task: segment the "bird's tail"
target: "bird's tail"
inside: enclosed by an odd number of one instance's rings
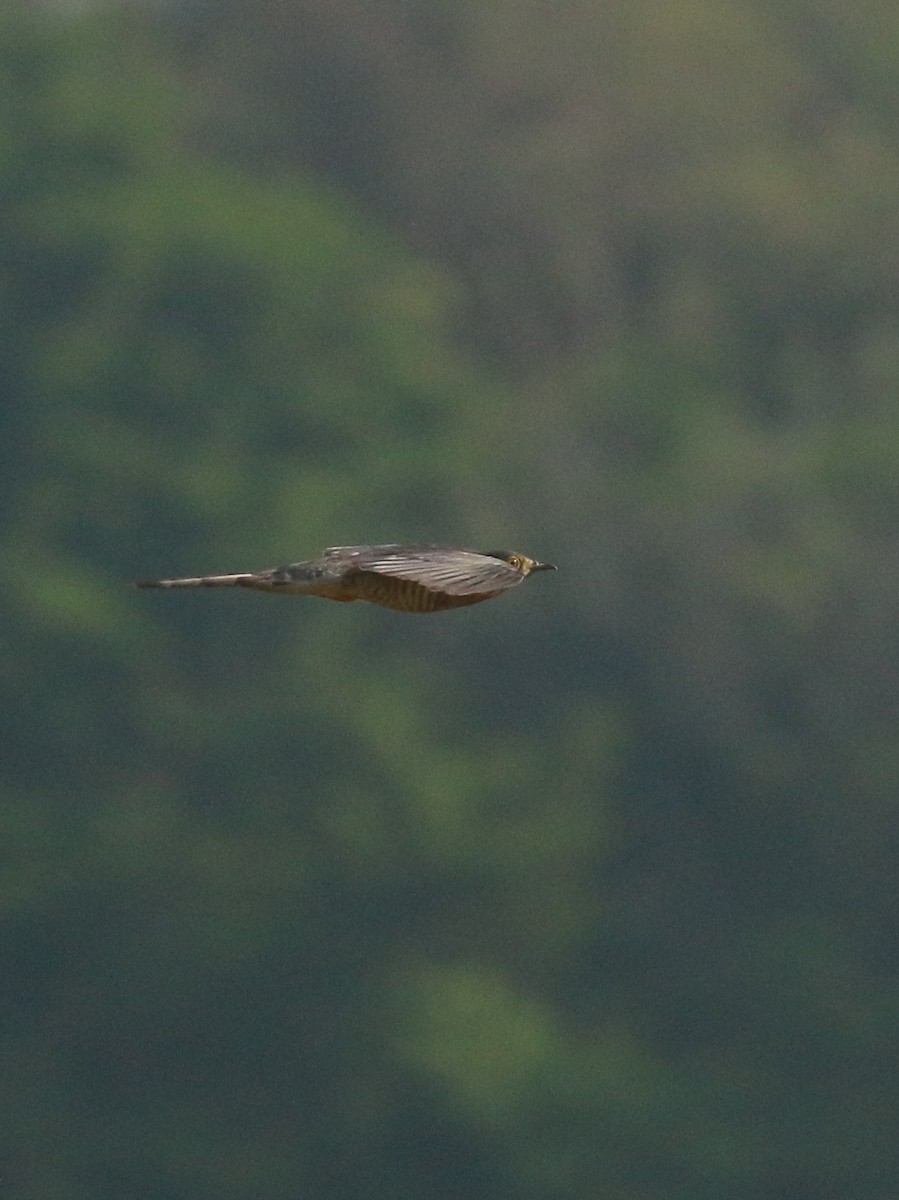
[[[241,573],[239,574],[215,575],[211,576],[139,581],[136,585],[139,588],[174,588],[207,587],[251,586],[259,578],[251,573]]]

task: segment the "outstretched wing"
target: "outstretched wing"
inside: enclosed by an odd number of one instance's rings
[[[414,548],[398,546],[376,546],[364,549],[360,548],[352,569],[356,571],[394,578],[414,583],[428,590],[454,596],[496,594],[520,583],[524,575],[503,561],[472,551],[435,547]]]

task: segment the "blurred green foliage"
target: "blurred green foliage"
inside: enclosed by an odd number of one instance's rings
[[[895,911],[898,652],[896,647],[899,330],[894,307],[896,54],[872,4],[846,15],[831,4],[440,4],[331,0],[267,6],[236,0],[153,9],[8,5],[0,18],[0,530],[3,630],[0,846],[0,1181],[9,1200],[224,1200],[392,1197],[647,1200],[892,1200],[897,1191],[899,948]],[[433,618],[243,594],[138,595],[127,584],[144,575],[266,567],[342,543],[383,539],[514,546],[558,562],[562,570],[493,605]]]

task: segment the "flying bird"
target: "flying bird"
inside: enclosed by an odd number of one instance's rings
[[[439,546],[389,545],[330,547],[317,558],[259,572],[142,581],[136,585],[141,588],[240,587],[299,595],[310,595],[343,602],[364,600],[403,612],[433,612],[474,604],[492,598],[518,585],[533,572],[557,569],[553,564],[540,562],[522,554],[503,551],[482,552]]]

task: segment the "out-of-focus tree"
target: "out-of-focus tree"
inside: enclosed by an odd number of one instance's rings
[[[755,374],[748,381],[757,403],[778,414],[797,403],[780,381],[795,355],[834,355],[852,339],[846,320],[892,305],[892,273],[882,248],[894,241],[896,158],[889,136],[893,63],[879,5],[864,4],[850,23],[826,4],[749,5],[715,0],[695,5],[494,2],[490,6],[306,0],[265,10],[234,0],[187,11],[198,61],[206,70],[209,138],[260,166],[292,159],[341,181],[432,254],[451,262],[468,284],[472,306],[471,335],[517,373],[568,352],[602,348],[634,330],[728,348],[738,339],[735,369],[745,360],[750,336]]]
[[[894,648],[897,335],[889,301],[894,157],[885,130],[894,58],[864,5],[854,27],[826,6],[321,3],[163,7],[186,53],[176,66],[134,18],[73,11],[3,18],[0,171],[10,197],[0,220],[3,423],[5,689],[0,1074],[15,1200],[418,1195],[692,1200],[895,1195],[897,966],[893,912]],[[337,540],[451,537],[517,542],[562,564],[548,584],[442,621],[241,594],[134,595],[121,582],[140,574],[267,565]],[[399,239],[431,256],[424,268]]]
[[[743,1164],[747,1175],[726,1185],[730,1194],[838,1195],[863,1173],[871,1196],[889,1194],[897,1165],[881,1115],[896,1107],[874,1046],[887,1046],[898,964],[887,882],[894,870],[892,721],[899,681],[892,627],[899,558],[895,526],[899,336],[892,246],[897,243],[896,41],[880,5],[864,4],[849,16],[830,3],[577,4],[354,4],[333,0],[279,6],[259,22],[239,0],[193,25],[193,47],[206,95],[240,97],[252,139],[208,107],[207,145],[255,163],[314,163],[456,274],[468,307],[462,340],[517,382],[492,428],[496,453],[515,442],[510,469],[491,481],[495,502],[527,492],[537,526],[551,528],[564,562],[577,564],[560,652],[571,673],[614,695],[628,727],[622,864],[606,873],[614,899],[599,937],[592,999],[620,979],[632,1014],[671,1053],[705,1063],[708,1110],[731,1114],[709,1139],[689,1138],[697,1154]],[[753,1150],[736,1135],[764,1127]]]
[[[37,17],[3,15],[0,168],[8,198],[0,229],[5,397],[1,443],[11,465],[2,519],[4,664],[1,927],[4,1183],[10,1198],[363,1196],[413,1190],[448,1196],[516,1187],[503,1163],[520,1106],[539,1112],[548,1055],[566,1040],[538,992],[547,961],[566,957],[587,935],[592,856],[604,839],[592,792],[612,770],[612,738],[597,746],[598,711],[558,734],[556,765],[527,733],[552,717],[531,669],[551,652],[533,617],[527,656],[515,636],[491,654],[520,667],[474,682],[467,712],[465,663],[485,655],[499,622],[400,630],[396,615],[241,595],[174,607],[126,589],[137,574],[294,557],[340,538],[416,536],[471,524],[480,496],[466,486],[487,454],[472,431],[497,390],[451,346],[449,287],[360,216],[358,209],[312,179],[257,183],[190,150],[189,104],[181,82],[149,35],[111,15]],[[498,1122],[469,1103],[452,1106],[429,1083],[435,1031],[472,1006],[495,1023],[520,1013],[519,1037],[497,1053],[496,1081],[508,1094]],[[482,1070],[474,1043],[468,1061],[451,1066],[463,1101]],[[503,510],[492,519],[497,540],[512,527]]]

